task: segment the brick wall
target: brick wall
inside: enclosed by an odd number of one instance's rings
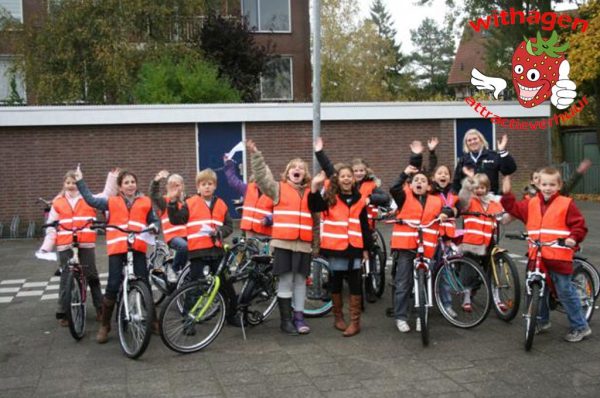
[[[151,179],[159,169],[165,168],[182,174],[188,185],[188,191],[192,190],[196,165],[196,151],[195,126],[191,124],[80,126],[21,128],[0,127],[0,157],[2,164],[0,175],[0,222],[8,225],[13,215],[20,214],[23,228],[30,219],[41,223],[42,206],[36,203],[37,197],[52,198],[61,190],[64,173],[81,162],[83,175],[93,191],[102,191],[107,171],[116,166],[129,169],[138,175],[141,190],[146,192]],[[333,162],[348,161],[355,157],[362,157],[368,162],[387,189],[408,162],[410,141],[417,139],[424,141],[435,135],[441,140],[437,151],[440,164],[454,165],[454,120],[418,120],[412,121],[350,121],[322,123],[322,135],[327,153]],[[275,175],[279,176],[290,159],[299,156],[312,163],[312,127],[310,122],[268,123],[246,124],[246,136],[256,142]],[[516,190],[526,181],[531,170],[546,165],[546,132],[522,132],[497,128],[498,139],[505,131],[509,136],[508,148],[518,162],[518,171],[515,176]]]
[[[62,180],[66,171],[74,168],[80,163],[86,181],[94,193],[102,191],[107,173],[113,167],[125,168],[137,174],[140,188],[143,192],[147,192],[151,178],[162,168],[172,169],[182,173],[186,181],[193,181],[196,166],[195,139],[195,125],[133,125],[131,126],[76,126],[25,128],[0,128],[0,158],[2,162],[0,177],[0,222],[7,225],[15,214],[20,216],[22,226],[30,220],[42,222],[42,205],[35,202],[39,196],[51,200],[62,188]]]

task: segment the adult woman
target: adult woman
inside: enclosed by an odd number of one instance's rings
[[[469,129],[465,135],[463,141],[463,155],[458,161],[454,174],[453,185],[452,189],[457,194],[460,190],[463,179],[468,176],[463,169],[470,169],[474,174],[479,173],[483,173],[487,175],[490,181],[491,192],[497,195],[500,193],[499,184],[499,173],[506,175],[513,174],[517,169],[515,161],[505,148],[509,139],[505,133],[498,142],[496,151],[489,149],[489,144],[481,132],[476,129]]]

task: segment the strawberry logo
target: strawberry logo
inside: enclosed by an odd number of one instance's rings
[[[548,40],[544,40],[538,31],[536,38],[525,39],[519,45],[514,52],[512,60],[512,78],[515,90],[518,100],[522,106],[529,108],[534,107],[551,98],[551,88],[556,85],[561,76],[559,72],[560,65],[565,59],[565,50],[570,46],[566,43],[561,46],[557,46],[558,36],[555,30]]]

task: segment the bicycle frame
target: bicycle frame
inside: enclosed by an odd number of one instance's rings
[[[417,255],[413,262],[413,288],[415,292],[418,292],[418,270],[423,269],[426,278],[427,288],[427,301],[426,306],[431,308],[433,305],[433,296],[432,281],[430,269],[430,259],[424,258],[424,249],[422,233],[422,229],[426,227],[421,226],[418,230],[419,237],[418,240]],[[419,294],[415,294],[415,308],[418,308],[421,304]]]

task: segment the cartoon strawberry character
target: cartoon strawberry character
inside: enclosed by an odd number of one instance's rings
[[[566,43],[561,46],[557,46],[558,36],[555,30],[548,40],[544,40],[538,31],[537,38],[531,38],[520,43],[514,52],[512,60],[512,78],[515,90],[518,100],[522,106],[529,108],[534,107],[547,100],[551,95],[551,88],[556,84],[559,79],[559,68],[561,64],[565,59],[564,51],[570,46]]]
[[[568,43],[558,46],[558,34],[554,30],[551,37],[545,41],[538,32],[536,38],[526,39],[517,46],[512,59],[512,79],[519,103],[525,108],[532,108],[550,99],[552,104],[559,109],[565,109],[573,103],[576,96],[576,84],[569,78],[570,64],[565,58],[565,51],[569,47]],[[501,78],[486,76],[474,67],[471,76],[471,83],[479,89],[492,91],[497,100],[499,95],[506,87],[508,82]]]

